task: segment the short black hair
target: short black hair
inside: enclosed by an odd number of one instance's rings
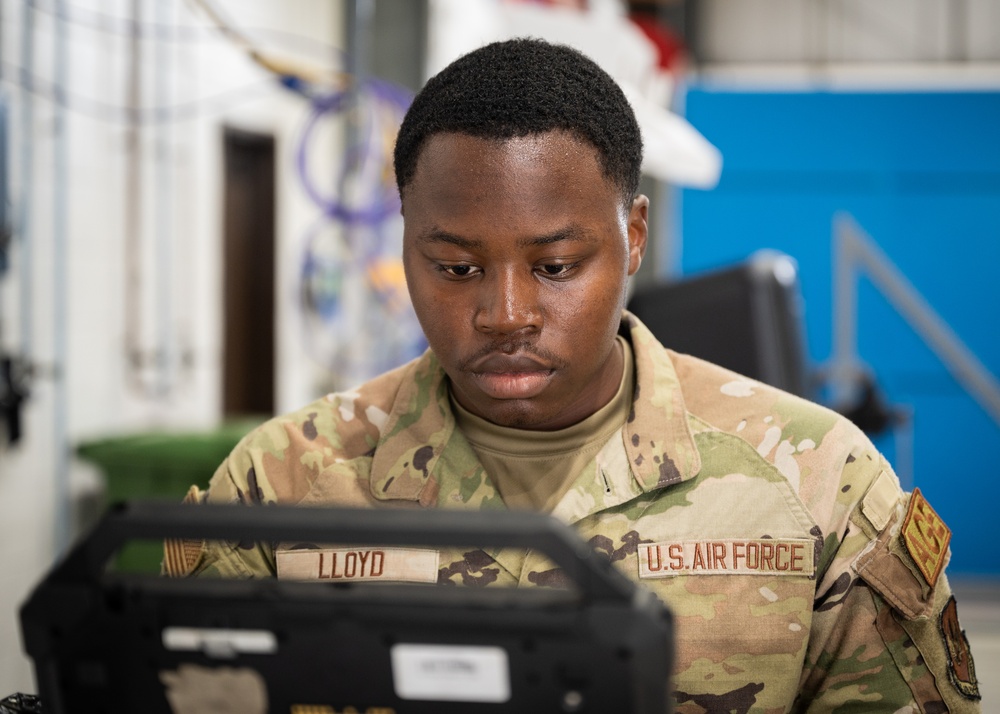
[[[630,205],[638,190],[642,152],[641,134],[632,109],[618,84],[594,62],[573,48],[534,39],[522,38],[488,44],[459,58],[429,80],[415,98],[403,120],[394,148],[394,167],[400,196],[414,177],[417,161],[427,138],[439,133],[459,133],[482,138],[502,140],[563,129],[596,147],[604,175],[621,191],[625,206]]]

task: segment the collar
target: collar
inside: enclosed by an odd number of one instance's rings
[[[679,378],[670,355],[649,330],[631,313],[623,311],[621,333],[631,342],[636,368],[636,379],[632,410],[624,427],[625,445],[633,475],[643,490],[647,492],[693,478],[701,469],[701,459],[688,424],[688,415]]]
[[[376,499],[417,501],[424,506],[436,505],[440,478],[431,478],[438,470],[449,466],[448,445],[457,436],[468,449],[464,437],[456,433],[456,424],[449,400],[447,378],[436,357],[429,349],[403,373],[400,387],[374,453],[371,470],[371,492]],[[668,352],[636,317],[624,310],[620,333],[632,346],[636,377],[631,410],[624,428],[625,447],[633,477],[644,493],[691,479],[700,471],[701,459],[690,431],[680,382]]]

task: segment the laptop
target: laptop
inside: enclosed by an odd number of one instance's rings
[[[464,712],[669,712],[673,655],[673,619],[664,604],[613,568],[605,556],[591,549],[569,527],[545,515],[522,512],[475,512],[436,510],[381,510],[128,503],[111,507],[101,522],[38,585],[20,611],[24,645],[34,664],[40,699],[47,714],[80,712],[200,714],[204,712],[319,714],[406,714]],[[434,547],[473,544],[540,551],[566,573],[572,588],[468,588],[432,584],[201,578],[163,578],[108,569],[115,553],[130,539],[182,538]]]

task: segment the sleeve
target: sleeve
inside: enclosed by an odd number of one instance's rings
[[[949,555],[950,531],[917,488],[912,494],[904,493],[887,462],[869,445],[854,458],[849,458],[841,482],[842,494],[854,487],[865,495],[850,506],[845,531],[828,535],[825,550],[830,552],[814,606],[814,619],[797,709],[806,712],[906,712],[926,714],[980,712],[980,696],[970,648],[957,618],[957,606],[944,571]]]
[[[371,461],[381,433],[379,426],[387,414],[380,406],[392,401],[394,380],[363,389],[364,394],[351,392],[322,398],[297,411],[270,419],[246,435],[217,469],[204,493],[194,488],[187,500],[194,503],[233,504],[249,507],[278,503],[293,505],[332,505],[364,507],[371,505]],[[164,574],[181,577],[193,575],[238,578],[273,577],[276,573],[275,544],[249,541],[237,542],[219,541],[201,542],[184,541],[164,544]]]
[[[190,576],[236,578],[273,577],[276,571],[272,544],[250,541],[165,540],[164,546],[163,574],[174,577],[186,577]],[[237,465],[250,459],[241,445],[218,467],[205,492],[193,485],[184,500],[194,506],[204,503],[215,503],[251,506],[265,504],[264,490],[252,465],[243,469]]]

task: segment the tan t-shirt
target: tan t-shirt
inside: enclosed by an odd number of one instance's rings
[[[583,469],[612,436],[618,435],[628,416],[634,384],[634,366],[630,344],[619,336],[617,340],[623,351],[623,376],[617,392],[610,402],[585,420],[561,430],[553,431],[535,431],[498,426],[467,411],[452,398],[452,405],[458,424],[508,507],[533,510],[547,513],[552,511]]]

